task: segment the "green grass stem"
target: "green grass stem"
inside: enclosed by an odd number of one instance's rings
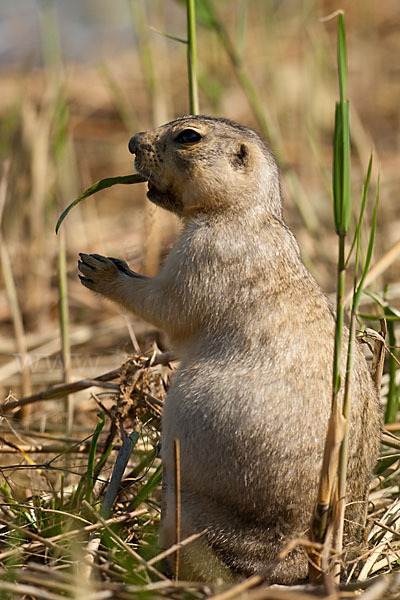
[[[38,7],[40,38],[42,49],[42,53],[44,65],[55,73],[61,74],[62,70],[62,55],[59,24],[56,3],[45,1],[38,1]]]
[[[147,482],[143,485],[135,499],[130,507],[130,510],[134,510],[139,507],[141,503],[147,500],[153,490],[161,483],[162,473],[162,465],[160,464],[156,469]]]
[[[66,255],[65,234],[61,232],[59,247],[58,262],[58,283],[59,305],[59,317],[61,338],[62,350],[62,363],[63,375],[62,380],[66,385],[70,380],[70,375],[71,363],[70,365],[71,349],[69,335],[69,318],[68,293]],[[73,397],[67,394],[64,399],[64,410],[66,435],[71,436],[73,425]]]
[[[204,0],[204,4],[207,10],[209,19],[209,23],[216,33],[229,58],[239,82],[247,97],[254,114],[262,130],[264,136],[268,138],[279,158],[279,153],[278,142],[273,133],[265,114],[265,109],[256,88],[248,75],[246,70],[243,66],[242,61],[243,52],[239,52],[232,43],[226,31],[216,13],[213,4],[208,0]]]
[[[145,182],[147,179],[136,173],[131,175],[123,176],[106,178],[99,181],[94,184],[87,189],[64,210],[58,220],[56,226],[56,232],[57,234],[63,221],[70,211],[75,206],[83,200],[96,193],[117,184],[131,184]]]
[[[395,423],[397,420],[399,405],[400,391],[400,387],[396,382],[396,375],[399,368],[397,360],[399,359],[399,352],[396,347],[396,340],[394,326],[394,320],[399,320],[399,316],[394,314],[394,311],[389,307],[385,307],[384,314],[387,321],[388,342],[391,352],[389,356],[389,365],[388,369],[389,375],[389,387],[388,391],[387,402],[384,419],[385,423]]]
[[[381,319],[385,319],[388,323],[393,322],[400,321],[400,315],[396,314],[391,314],[381,313],[377,315],[368,313],[359,312],[358,315],[362,320],[376,321],[380,321]]]
[[[95,461],[96,452],[99,436],[105,425],[105,418],[102,413],[98,413],[98,422],[92,437],[89,450],[88,463],[86,474],[82,476],[76,489],[71,498],[70,509],[74,512],[80,505],[84,493],[85,499],[89,502],[91,501],[92,493],[94,485]]]
[[[347,269],[348,265],[354,249],[359,238],[361,227],[365,210],[368,189],[369,187],[372,169],[373,155],[371,154],[369,161],[367,172],[363,187],[361,205],[359,215],[355,232],[353,238],[350,250],[349,249],[347,260],[346,258],[345,268]]]
[[[136,35],[137,41],[136,47],[139,55],[142,75],[147,92],[152,111],[152,122],[155,127],[166,121],[167,114],[166,97],[164,92],[165,84],[162,80],[160,71],[155,58],[154,44],[150,38],[147,22],[147,11],[155,7],[155,3],[143,2],[139,0],[130,0],[129,2],[132,18],[132,24]]]
[[[338,60],[339,90],[340,88],[340,101],[342,104],[346,102],[347,92],[347,60],[346,37],[345,29],[344,18],[343,14],[339,14],[338,21],[338,34],[337,38]]]
[[[341,386],[341,375],[344,317],[345,284],[346,274],[345,245],[346,237],[349,225],[351,210],[350,185],[350,138],[349,115],[349,103],[346,97],[347,66],[345,29],[343,15],[340,13],[338,25],[338,59],[337,57],[340,94],[340,101],[336,104],[335,117],[333,169],[333,203],[335,227],[338,237],[338,259],[337,274],[336,315],[333,364],[332,414],[336,412],[336,407],[339,400],[339,393]],[[345,507],[345,494],[346,472],[348,440],[348,434],[345,430],[340,448],[338,470],[338,488],[339,496],[334,533],[334,545],[336,552],[341,553],[343,541],[343,530]],[[339,579],[339,567],[336,563],[334,570],[334,574],[337,580]],[[350,381],[346,379],[345,385],[349,385]]]
[[[345,274],[346,276],[345,241],[349,225],[351,210],[350,185],[350,138],[349,115],[349,104],[343,95],[346,90],[347,69],[346,60],[346,54],[345,31],[343,15],[340,13],[338,28],[338,63],[341,101],[336,104],[335,117],[334,144],[333,181],[334,216],[336,231],[338,235],[338,257],[337,280],[335,340],[333,374],[333,402],[335,401],[341,385],[341,362],[344,316]]]
[[[157,92],[157,79],[154,64],[153,56],[146,25],[144,12],[141,1],[136,0],[130,0],[129,4],[131,11],[132,19],[137,37],[137,47],[140,59],[142,73],[144,80],[150,99],[152,101]]]
[[[187,38],[188,42],[187,53],[188,75],[189,91],[189,109],[191,114],[199,114],[198,85],[198,80],[197,55],[196,32],[196,23],[195,0],[186,0],[187,20]]]
[[[248,24],[248,0],[238,0],[238,15],[237,38],[236,47],[238,56],[241,62],[245,52],[246,41],[246,37]]]
[[[91,442],[89,450],[88,465],[86,480],[85,485],[85,497],[86,501],[90,503],[92,499],[92,493],[95,482],[94,480],[95,464],[96,451],[99,437],[102,430],[103,430],[105,423],[105,418],[103,414],[99,412],[98,416],[99,420],[96,426]]]
[[[278,138],[275,134],[268,118],[265,104],[261,99],[258,91],[248,74],[242,62],[243,56],[243,52],[236,49],[232,43],[224,27],[216,13],[213,5],[210,0],[203,0],[202,7],[206,11],[207,21],[207,25],[214,30],[220,42],[227,54],[231,63],[237,78],[245,94],[263,135],[269,141],[276,156],[283,169],[285,169],[285,156]],[[291,194],[295,201],[299,211],[306,226],[309,231],[316,235],[318,231],[318,219],[314,209],[297,176],[294,172],[287,170],[285,177]]]
[[[128,133],[131,133],[140,130],[139,119],[134,108],[128,100],[123,89],[114,75],[111,67],[106,61],[100,66],[100,71],[103,76],[108,88],[115,107]]]
[[[338,530],[336,533],[336,549],[340,550],[342,545],[344,521],[344,512],[346,500],[346,486],[348,457],[351,405],[352,366],[356,339],[356,334],[357,314],[365,280],[370,266],[374,244],[376,228],[378,203],[379,203],[379,177],[378,184],[366,258],[359,282],[358,281],[358,274],[360,262],[361,240],[361,220],[359,220],[356,232],[357,236],[356,249],[355,272],[354,276],[353,297],[349,330],[349,334],[346,365],[346,372],[344,388],[343,411],[343,415],[346,420],[345,431],[339,454],[338,475],[338,493],[340,509],[339,513],[342,517],[338,524]],[[364,184],[363,197],[364,203],[368,187],[370,171],[369,170]]]
[[[339,408],[339,394],[341,387],[342,355],[344,324],[344,309],[346,272],[345,243],[349,225],[351,208],[350,189],[350,149],[349,104],[345,97],[347,76],[345,31],[343,15],[340,13],[338,28],[338,61],[340,100],[336,105],[333,147],[333,207],[335,227],[338,237],[338,252],[336,306],[336,320],[335,324],[332,389],[332,408],[324,451],[323,467],[320,478],[320,488],[317,507],[312,526],[313,537],[318,541],[324,541],[327,528],[327,521],[321,531],[319,514],[325,507],[326,497],[334,498],[333,489],[326,490],[322,493],[324,480],[329,481],[333,485],[333,480],[328,477],[329,470],[338,468],[339,476],[339,502],[337,506],[334,535],[335,550],[340,553],[342,546],[345,499],[345,491],[348,438],[348,429],[342,432],[338,409],[343,412],[344,417],[349,414],[348,409],[350,400],[351,364],[355,335],[355,303],[359,300],[360,294],[354,294],[353,307],[346,371],[345,386],[348,396],[348,401],[345,407]],[[336,450],[328,431],[336,430],[336,439],[341,442],[339,459],[337,459]],[[360,220],[356,232],[357,266],[359,259],[361,221]],[[338,579],[338,565],[334,566],[334,573]],[[367,259],[364,271],[370,266]],[[364,196],[366,198],[367,184],[364,188]],[[361,288],[365,278],[362,276],[360,284]],[[367,178],[369,184],[370,169]],[[340,461],[336,468],[336,460]],[[355,293],[357,283],[355,278]]]

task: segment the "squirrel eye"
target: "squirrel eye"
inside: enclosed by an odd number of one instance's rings
[[[175,139],[176,142],[182,144],[193,144],[200,141],[202,137],[198,132],[192,129],[186,129],[179,133]]]

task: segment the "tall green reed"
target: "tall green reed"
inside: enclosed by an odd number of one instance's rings
[[[360,211],[351,247],[346,258],[346,239],[349,232],[351,209],[350,182],[350,139],[349,102],[347,98],[347,59],[345,25],[343,14],[339,14],[337,43],[338,51],[338,68],[340,99],[336,104],[335,115],[333,170],[333,208],[335,228],[338,238],[338,253],[335,332],[333,366],[332,397],[332,410],[327,434],[317,507],[312,527],[313,536],[316,541],[324,542],[329,525],[333,525],[334,546],[337,553],[341,552],[343,541],[343,534],[346,497],[346,486],[351,404],[352,363],[355,349],[357,314],[367,274],[371,261],[375,237],[379,196],[379,178],[366,258],[361,270],[361,230],[366,204],[371,175],[372,161],[371,155],[363,188]],[[355,248],[355,268],[353,286],[353,295],[350,319],[346,359],[343,358],[344,338],[345,283],[347,267]],[[339,578],[339,569],[337,563],[334,567],[334,572]],[[344,382],[342,382],[343,364],[345,364]],[[343,390],[343,402],[340,396]]]
[[[187,20],[187,52],[188,74],[189,96],[189,109],[191,114],[199,114],[199,108],[197,74],[198,70],[197,65],[196,25],[195,0],[186,0]]]
[[[138,0],[129,0],[129,5],[131,12],[133,25],[137,40],[137,50],[139,57],[141,70],[151,109],[151,120],[153,126],[162,124],[167,119],[166,98],[164,92],[159,70],[157,70],[157,59],[155,55],[154,48],[149,35],[149,29],[146,22],[146,17],[147,11],[143,6],[147,4],[147,8],[155,7],[155,3],[143,3]]]
[[[243,34],[239,28],[238,38],[239,42],[236,47],[231,40],[222,21],[217,13],[213,0],[202,0],[203,17],[206,23],[216,34],[230,61],[239,83],[246,97],[263,135],[269,142],[282,167],[285,171],[285,178],[286,182],[303,220],[308,230],[314,234],[318,232],[318,221],[316,212],[298,177],[294,171],[287,168],[287,160],[277,131],[277,127],[273,125],[268,109],[243,62],[244,46]],[[247,4],[241,4],[241,16],[245,14]]]
[[[351,403],[352,363],[355,349],[357,314],[361,298],[364,288],[364,284],[371,261],[374,243],[376,229],[378,202],[379,204],[379,178],[378,183],[367,252],[362,271],[360,276],[361,227],[371,173],[372,161],[371,157],[365,182],[363,192],[362,205],[355,235],[356,239],[356,249],[355,268],[353,288],[353,299],[352,303],[349,330],[343,404],[343,415],[346,420],[344,435],[339,456],[338,472],[339,522],[338,520],[336,539],[337,539],[336,548],[340,551],[342,547],[343,538],[344,516],[346,496],[346,484],[348,455]]]
[[[344,318],[344,302],[346,269],[345,252],[345,242],[350,222],[351,208],[350,185],[350,137],[349,114],[349,102],[346,98],[347,59],[345,29],[343,15],[340,13],[338,25],[338,58],[340,101],[336,103],[335,119],[334,142],[333,181],[334,216],[335,226],[338,237],[338,260],[336,306],[336,318],[333,381],[333,402],[339,391],[341,383],[341,360]]]
[[[44,67],[47,75],[49,88],[52,89],[53,99],[51,110],[52,127],[53,131],[49,131],[49,146],[52,150],[57,182],[57,193],[63,196],[63,183],[67,179],[63,179],[68,166],[64,160],[69,143],[68,134],[68,108],[64,96],[64,73],[58,19],[55,4],[39,2],[41,43]],[[61,342],[62,376],[62,381],[67,384],[70,379],[70,366],[71,346],[69,336],[69,314],[66,243],[64,233],[59,237],[58,260],[58,283],[59,321]],[[67,395],[64,399],[64,415],[66,434],[71,435],[73,424],[73,398]],[[69,173],[69,179],[74,180],[73,174]]]

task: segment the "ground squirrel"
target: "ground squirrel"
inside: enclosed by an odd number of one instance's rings
[[[180,578],[207,581],[232,578],[265,570],[270,582],[295,583],[307,577],[307,559],[302,549],[293,551],[278,565],[276,556],[289,539],[308,531],[315,502],[331,400],[334,325],[334,313],[328,300],[302,262],[296,240],[283,220],[278,168],[272,154],[256,133],[229,120],[190,115],[131,138],[129,145],[137,171],[148,179],[148,198],[156,204],[177,214],[183,221],[182,233],[158,275],[150,278],[131,271],[126,262],[93,254],[81,254],[79,265],[83,285],[119,303],[166,331],[181,360],[166,400],[162,422],[163,498],[161,538],[165,548],[175,542],[174,439],[179,439],[181,458],[181,539],[207,528],[205,536],[181,550]],[[348,477],[348,503],[346,518],[361,525],[365,523],[367,491],[378,447],[380,417],[377,396],[364,358],[358,346],[355,351]]]

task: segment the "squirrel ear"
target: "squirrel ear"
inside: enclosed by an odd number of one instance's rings
[[[236,168],[240,168],[244,167],[248,164],[248,160],[249,156],[248,149],[246,144],[241,143],[234,154],[232,158],[232,163],[235,169]]]

